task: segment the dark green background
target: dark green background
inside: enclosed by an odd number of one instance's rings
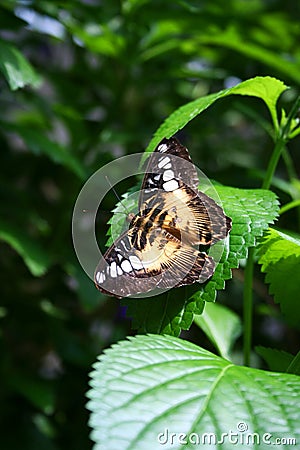
[[[88,374],[92,364],[103,349],[130,333],[130,324],[117,300],[104,298],[94,287],[77,262],[72,245],[71,232],[72,208],[83,183],[96,169],[119,156],[143,150],[160,124],[174,109],[191,100],[257,75],[278,77],[292,88],[282,97],[280,106],[289,110],[296,96],[300,81],[299,26],[300,14],[298,1],[156,1],[48,1],[16,2],[3,0],[0,9],[0,42],[13,44],[30,62],[42,79],[42,85],[11,91],[4,76],[0,75],[0,155],[1,235],[0,378],[0,445],[3,450],[89,449],[92,445],[88,433],[85,392],[88,388]],[[219,102],[181,131],[180,138],[189,148],[194,162],[210,177],[224,184],[239,187],[260,187],[273,147],[268,113],[263,103],[256,99],[229,98]],[[277,310],[257,268],[255,287],[256,305],[255,314],[254,343],[296,352],[295,332],[277,317]],[[299,171],[299,139],[290,143],[288,157],[279,165],[273,187],[283,203],[300,196],[299,182],[295,180]],[[218,298],[241,314],[243,270],[239,270]],[[31,273],[20,254],[8,244],[7,235],[22,243],[25,254],[32,252],[45,270],[37,276]],[[116,200],[112,193],[103,202],[99,216],[99,241],[104,245],[109,213]],[[299,214],[293,209],[281,219],[279,226],[299,233]],[[205,346],[206,341],[195,328],[184,336]],[[5,62],[5,53],[0,51],[1,63]]]

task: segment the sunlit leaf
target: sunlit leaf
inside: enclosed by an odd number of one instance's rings
[[[251,440],[249,448],[257,448],[257,435],[266,448],[266,440],[273,444],[277,438],[294,438],[294,443],[300,439],[299,422],[299,408],[296,400],[300,394],[300,385],[299,376],[275,373],[234,365],[191,343],[175,338],[159,336],[139,336],[122,342],[107,351],[94,366],[89,397],[88,407],[91,412],[90,425],[93,430],[91,436],[95,443],[94,450],[102,450],[104,442],[109,442],[110,448],[154,450],[164,448],[181,448],[180,439],[184,440],[188,448],[194,448],[193,442],[199,448],[210,442],[210,449],[217,449],[223,434],[222,449],[232,450],[232,443],[228,437],[230,430],[241,440],[249,436]]]
[[[256,77],[245,81],[231,88],[199,98],[182,106],[173,112],[158,129],[148,146],[146,151],[152,151],[164,136],[168,138],[172,136],[178,131],[187,125],[192,120],[214,103],[217,100],[228,96],[234,94],[246,95],[261,98],[267,105],[273,120],[274,125],[277,125],[276,112],[275,106],[281,93],[287,89],[283,82],[271,77]]]
[[[11,89],[14,90],[22,88],[27,85],[31,85],[34,87],[38,87],[41,81],[40,77],[31,65],[16,47],[4,41],[0,40],[0,70],[8,82]]]

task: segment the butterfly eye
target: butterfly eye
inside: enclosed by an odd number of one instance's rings
[[[135,218],[136,217],[134,213],[129,213],[126,218],[127,222],[131,223]]]

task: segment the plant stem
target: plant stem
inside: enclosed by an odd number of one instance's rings
[[[245,279],[243,296],[244,306],[243,315],[244,313],[244,341],[243,345],[244,359],[244,364],[248,366],[250,365],[250,360],[252,336],[253,297],[252,287],[253,283],[254,259],[254,248],[249,248],[248,256],[245,271]],[[300,95],[295,102],[290,112],[284,125],[280,127],[273,152],[268,166],[265,178],[262,185],[262,189],[269,189],[271,185],[272,179],[280,157],[285,147],[285,143],[288,141],[292,120],[296,117],[300,104]]]
[[[278,137],[268,166],[266,175],[262,185],[262,189],[269,189],[272,181],[273,176],[279,160],[283,148],[285,143],[281,137]]]
[[[254,249],[252,246],[248,251],[248,256],[245,269],[244,289],[243,298],[244,302],[243,303],[244,329],[243,354],[244,352],[244,365],[249,366],[250,364],[251,343],[252,339],[252,327],[253,305],[252,285],[253,281],[253,271],[254,267],[253,260]]]
[[[280,208],[279,213],[280,215],[285,213],[293,208],[298,207],[300,206],[300,199],[298,199],[293,201],[292,201],[286,204]]]
[[[282,152],[285,147],[285,143],[287,142],[289,138],[290,128],[293,120],[297,114],[298,110],[300,106],[300,95],[295,102],[288,116],[285,124],[280,129],[277,138],[274,150],[271,157],[267,170],[266,176],[262,185],[262,189],[269,189],[272,181],[273,176]]]

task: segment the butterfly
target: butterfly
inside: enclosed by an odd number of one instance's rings
[[[198,190],[199,181],[196,169],[192,163],[187,149],[175,137],[168,139],[164,138],[149,157],[139,197],[137,215],[131,214],[127,217],[130,223],[128,230],[122,233],[102,257],[95,271],[94,279],[96,286],[101,292],[118,297],[136,296],[156,289],[168,289],[198,282],[202,283],[208,280],[214,273],[216,264],[213,258],[207,254],[210,246],[227,237],[231,229],[231,219],[226,216],[222,208],[210,197]]]

